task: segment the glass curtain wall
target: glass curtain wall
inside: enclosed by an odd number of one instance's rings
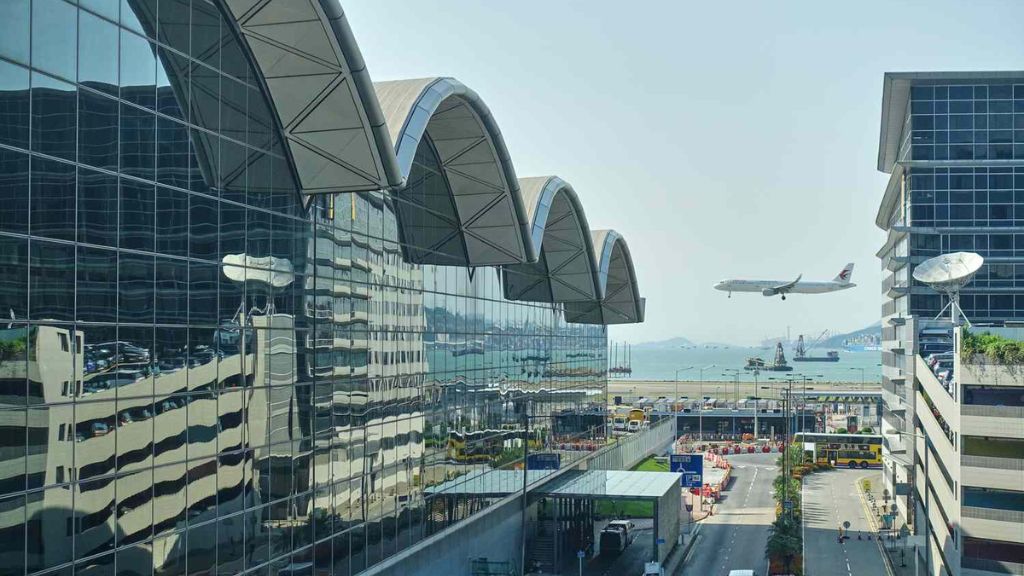
[[[341,575],[357,572],[487,506],[489,501],[440,496],[430,489],[444,482],[514,467],[523,453],[523,413],[532,414],[530,448],[579,457],[602,442],[605,398],[605,327],[565,324],[559,305],[504,302],[498,270],[409,265],[409,253],[432,248],[403,246],[396,212],[427,226],[422,185],[398,193],[345,194],[302,200],[256,74],[220,6],[204,0],[10,0],[0,3],[0,304],[0,572],[7,574],[269,574],[309,565]],[[417,156],[423,182],[439,177],[430,149]]]

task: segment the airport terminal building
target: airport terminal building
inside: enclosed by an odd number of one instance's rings
[[[526,421],[531,449],[561,444],[565,466],[578,443],[604,441],[607,324],[643,322],[644,310],[626,240],[613,230],[591,230],[577,191],[559,177],[518,178],[496,120],[476,91],[449,77],[373,83],[337,0],[8,0],[0,4],[0,406],[0,573],[24,575],[116,575],[360,573],[476,514],[493,501],[451,487],[522,461]],[[457,497],[435,497],[441,484]]]
[[[885,487],[894,495],[902,517],[914,524],[916,533],[927,538],[921,562],[928,562],[929,574],[986,574],[1006,567],[991,568],[993,550],[1005,550],[1008,545],[991,531],[980,530],[954,520],[953,511],[942,511],[942,501],[958,501],[980,485],[977,477],[959,479],[960,462],[949,461],[958,454],[965,462],[974,457],[960,441],[927,432],[938,402],[946,402],[962,382],[956,374],[940,395],[929,396],[927,383],[938,383],[921,357],[945,351],[952,360],[953,332],[948,316],[934,320],[949,300],[912,278],[913,269],[928,258],[957,251],[977,252],[986,262],[959,298],[964,313],[973,325],[1008,326],[1024,321],[1024,72],[910,72],[885,74],[877,170],[891,174],[876,216],[876,225],[888,234],[878,254],[882,268],[882,377]],[[926,463],[944,463],[945,482],[932,486]],[[974,407],[965,396],[964,409],[979,414],[992,409],[976,399]],[[998,466],[1020,469],[1020,459],[998,462]]]

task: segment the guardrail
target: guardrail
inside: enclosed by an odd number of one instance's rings
[[[961,466],[967,466],[1019,471],[1024,471],[1024,458],[983,456],[969,455],[961,455]]]
[[[1024,407],[1010,406],[995,406],[968,404],[961,405],[961,415],[970,416],[997,417],[1006,418],[1024,418]]]
[[[1019,524],[1024,523],[1024,511],[1019,511],[987,508],[972,506],[962,506],[961,511],[962,517],[1007,522]]]

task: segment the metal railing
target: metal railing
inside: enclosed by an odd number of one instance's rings
[[[961,466],[965,466],[1020,471],[1024,471],[1024,458],[1002,457],[967,455],[961,455]]]
[[[972,506],[962,506],[961,511],[962,516],[966,518],[971,518],[1015,523],[1018,524],[1024,523],[1024,511],[1007,510]]]
[[[969,404],[963,404],[961,408],[962,415],[969,416],[997,417],[1006,418],[1024,418],[1024,407],[1018,406],[996,406]]]

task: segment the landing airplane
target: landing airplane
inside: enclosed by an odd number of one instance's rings
[[[733,292],[760,292],[767,297],[778,295],[785,301],[787,293],[810,294],[816,294],[844,290],[857,286],[851,280],[854,264],[849,262],[832,281],[801,281],[802,274],[792,281],[760,280],[729,279],[718,282],[714,285],[715,289],[728,292],[730,299]]]

